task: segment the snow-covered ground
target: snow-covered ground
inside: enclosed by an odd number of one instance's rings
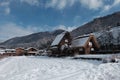
[[[13,57],[5,58],[1,60],[0,61],[0,80],[120,80],[120,63],[108,63],[104,64],[99,61],[85,60],[75,60],[68,58],[57,58],[39,57],[27,57],[23,56],[21,57]]]
[[[81,55],[77,55],[73,58],[80,58],[78,57],[89,58],[99,58],[103,59],[109,57],[115,56],[119,56],[120,58],[120,53],[116,53],[118,54],[93,54]]]

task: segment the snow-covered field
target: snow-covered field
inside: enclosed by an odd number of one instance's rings
[[[99,61],[85,60],[75,60],[68,58],[57,58],[39,57],[27,57],[23,56],[21,57],[11,57],[0,60],[0,80],[120,80],[120,63],[106,63],[104,64]]]
[[[118,54],[93,54],[81,55],[76,55],[75,58],[83,57],[84,58],[99,58],[103,59],[107,57],[118,56],[120,57],[120,53],[116,53]]]

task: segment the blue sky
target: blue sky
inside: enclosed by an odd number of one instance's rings
[[[36,32],[47,31],[51,31],[57,29],[64,29],[70,31],[73,29],[90,21],[97,17],[103,16],[120,10],[120,0],[0,0],[0,41],[3,41],[13,37],[28,35]]]

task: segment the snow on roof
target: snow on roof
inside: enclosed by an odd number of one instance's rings
[[[88,37],[79,38],[72,41],[72,47],[79,47],[84,46],[88,39],[89,39],[89,35]]]
[[[56,36],[55,40],[52,42],[51,46],[58,45],[66,33],[67,32],[64,32]]]
[[[118,36],[119,38],[120,26],[118,27],[113,28],[109,31],[111,31],[114,38],[116,39]]]
[[[33,49],[32,48],[37,50],[39,50],[33,47],[29,47],[25,50]]]
[[[0,54],[4,54],[5,52],[5,50],[0,50]]]
[[[15,51],[15,49],[5,49],[5,51]]]
[[[24,50],[26,48],[20,47],[19,47],[14,50],[19,49],[23,49]]]
[[[15,49],[3,49],[5,50],[0,50],[0,54],[9,53],[9,54],[14,53],[15,53]]]

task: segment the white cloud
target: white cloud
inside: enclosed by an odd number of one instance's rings
[[[10,38],[15,37],[27,35],[35,32],[37,30],[33,27],[31,27],[23,28],[23,27],[13,23],[6,23],[8,24],[4,24],[0,26],[0,39],[2,40],[6,40]]]
[[[6,15],[10,14],[10,6],[9,8],[10,2],[8,1],[4,2],[1,2],[0,5],[0,11],[1,13]]]
[[[59,25],[55,27],[54,26],[53,30],[62,29],[62,30],[71,31],[76,28],[78,28],[74,26],[72,27],[68,27],[63,25]]]
[[[106,5],[105,4],[104,9],[103,11],[107,11],[112,7],[110,5]]]
[[[102,7],[103,5],[103,0],[79,0],[82,6],[83,6],[90,9],[96,10]]]
[[[40,3],[39,0],[20,0],[20,1],[28,4],[34,6],[39,6]]]
[[[10,14],[10,8],[8,7],[6,8],[5,9],[5,14]]]
[[[66,7],[67,3],[67,1],[65,0],[61,0],[63,1],[59,1],[59,5],[56,6],[60,9],[64,9]]]
[[[46,7],[49,8],[50,7],[55,8],[59,10],[61,10],[69,6],[70,7],[74,5],[74,3],[78,0],[50,0],[52,1],[48,1],[46,4]]]
[[[120,5],[120,0],[114,0],[113,4],[109,5],[104,5],[103,10],[103,12],[108,11],[112,8],[117,6]]]
[[[120,0],[114,0],[114,2],[112,6],[116,6],[120,4]]]
[[[23,27],[23,26],[15,24],[16,23],[8,23],[0,25],[0,42],[1,40],[4,41],[11,38],[16,37],[28,35],[33,33],[41,31],[45,31],[46,27],[45,26],[45,30],[44,27],[42,30],[40,27],[32,26]],[[54,26],[53,30],[60,29],[62,29],[67,31],[71,31],[76,28],[75,26],[71,27],[68,27],[63,25],[59,25],[55,27]]]
[[[52,1],[48,1],[46,5],[47,8],[52,7],[50,8],[55,8],[59,10],[62,10],[66,8],[66,7],[70,7],[74,5],[76,2],[83,6],[83,7],[87,7],[85,8],[96,10],[102,7],[103,5],[103,0],[50,0]]]
[[[8,2],[2,2],[1,1],[0,6],[9,6],[10,2],[6,1]]]

